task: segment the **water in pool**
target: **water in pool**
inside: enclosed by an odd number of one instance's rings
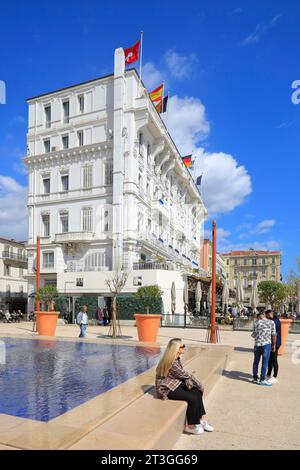
[[[33,419],[46,422],[62,414],[71,409],[143,372],[157,364],[160,354],[160,348],[151,348],[114,344],[62,341],[10,338],[0,338],[5,343],[6,353],[6,365],[0,365],[0,413]]]

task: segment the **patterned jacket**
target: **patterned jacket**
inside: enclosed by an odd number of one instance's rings
[[[195,388],[203,392],[204,390],[203,385],[191,374],[184,370],[180,358],[177,358],[171,367],[167,377],[156,376],[156,381],[155,385],[158,398],[165,400],[168,399],[168,393],[177,389],[181,384],[185,384],[187,388]]]

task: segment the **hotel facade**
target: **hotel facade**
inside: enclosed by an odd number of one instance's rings
[[[125,71],[123,49],[116,49],[114,74],[28,99],[29,119],[27,139],[28,152],[24,160],[28,168],[29,178],[28,208],[29,212],[28,257],[28,293],[35,293],[36,238],[41,236],[41,285],[56,285],[60,293],[70,299],[83,295],[110,296],[106,281],[116,271],[123,269],[129,273],[124,293],[134,293],[140,285],[158,284],[163,291],[164,311],[171,311],[171,284],[175,282],[177,292],[176,311],[183,312],[182,290],[187,277],[191,274],[200,274],[199,253],[206,210],[199,192],[160,116],[157,112],[134,69]]]

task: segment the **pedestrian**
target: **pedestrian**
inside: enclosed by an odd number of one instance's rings
[[[103,309],[103,326],[106,326],[108,323],[108,314],[107,309],[105,306]]]
[[[238,314],[238,310],[237,306],[234,305],[232,308],[232,312],[231,312],[233,319],[237,318]]]
[[[184,353],[185,347],[180,338],[175,338],[170,340],[164,353],[156,369],[156,389],[158,398],[165,400],[169,399],[173,400],[186,401],[188,405],[186,419],[185,432],[192,434],[201,434],[205,431],[213,432],[213,428],[205,419],[205,410],[203,400],[203,395],[204,389],[202,384],[192,375],[183,369],[180,357]]]
[[[101,306],[99,306],[97,312],[98,321],[100,325],[103,324],[103,319],[104,315],[103,314],[103,310]]]
[[[257,314],[257,321],[255,321],[252,336],[255,342],[254,350],[253,373],[253,383],[266,386],[270,386],[273,384],[266,380],[266,374],[270,356],[271,350],[274,351],[276,350],[276,332],[275,323],[271,320],[267,319],[264,312],[262,312]],[[258,369],[261,357],[262,358],[261,375],[259,381],[258,374]]]
[[[78,313],[76,321],[78,325],[80,328],[80,332],[79,337],[86,337],[87,334],[86,333],[88,322],[88,315],[87,313],[88,307],[85,303],[82,307],[80,312]]]
[[[271,350],[269,361],[267,375],[267,379],[269,383],[274,384],[278,382],[277,378],[279,366],[278,365],[278,352],[281,345],[281,323],[279,319],[275,313],[271,310],[267,310],[266,313],[266,317],[274,322],[276,330],[276,347],[275,351]],[[272,375],[272,370],[273,372],[273,378]]]

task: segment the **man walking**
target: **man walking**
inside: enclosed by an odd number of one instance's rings
[[[281,345],[281,323],[277,316],[276,315],[272,310],[267,310],[266,313],[266,317],[274,322],[276,330],[276,348],[274,352],[272,349],[270,356],[268,366],[267,379],[269,383],[274,384],[278,382],[277,378],[278,372],[278,351]],[[273,371],[273,377],[271,376],[272,374],[272,369]]]
[[[257,319],[254,325],[252,336],[255,341],[254,351],[253,374],[253,383],[266,386],[270,386],[273,385],[266,380],[266,374],[270,356],[271,350],[274,351],[276,350],[276,332],[275,323],[271,320],[267,319],[264,312],[257,314]],[[259,381],[258,374],[258,369],[261,357],[262,357],[261,375]]]
[[[88,307],[85,303],[82,307],[81,311],[78,313],[76,322],[80,328],[80,332],[79,337],[86,337],[86,331],[88,323],[88,316],[87,311]]]

